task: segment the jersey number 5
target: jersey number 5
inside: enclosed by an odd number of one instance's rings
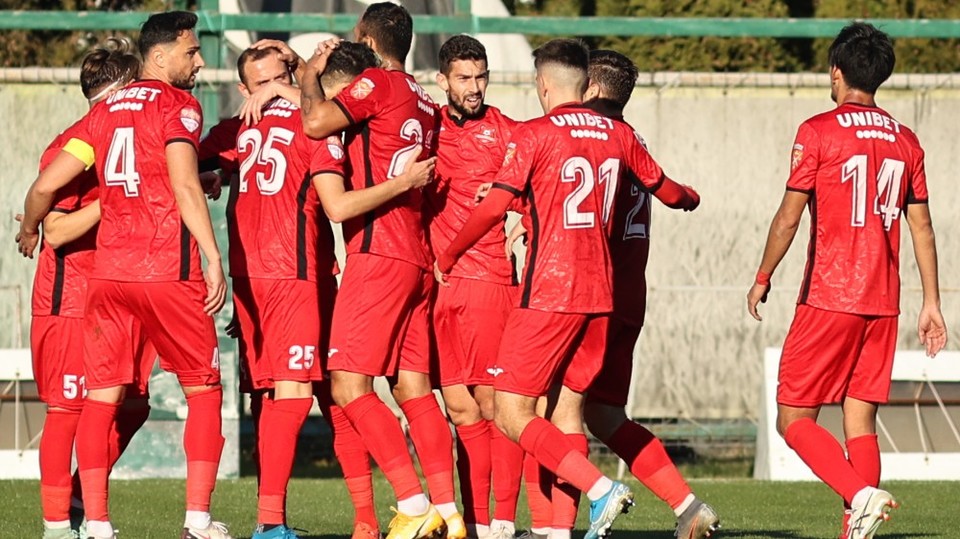
[[[134,146],[134,127],[120,127],[115,130],[107,154],[104,176],[105,186],[122,186],[126,197],[139,197],[139,190],[140,176],[136,169]]]
[[[277,127],[271,127],[264,142],[262,132],[256,129],[249,129],[243,132],[238,138],[238,148],[241,154],[250,153],[241,161],[239,176],[239,191],[243,193],[248,191],[249,173],[255,164],[263,167],[255,173],[257,186],[262,195],[273,195],[279,192],[284,185],[287,163],[285,155],[276,145],[288,146],[293,142],[294,132],[288,129]],[[268,177],[265,169],[270,165],[270,173]]]
[[[880,215],[885,230],[889,231],[894,221],[898,219],[901,211],[899,204],[901,182],[905,168],[905,162],[885,157],[877,174],[877,196],[874,202],[873,214]],[[867,155],[853,155],[843,166],[842,171],[841,183],[852,182],[852,204],[851,227],[865,227],[866,217],[867,189]]]
[[[579,182],[577,186],[566,198],[564,202],[564,228],[568,229],[589,228],[594,227],[596,220],[594,211],[581,211],[580,206],[588,199],[598,183],[597,176],[599,176],[599,184],[604,187],[601,221],[604,225],[608,222],[615,195],[619,177],[620,163],[619,159],[609,158],[599,166],[596,176],[591,163],[584,157],[572,157],[565,161],[561,169],[561,179],[563,183]]]

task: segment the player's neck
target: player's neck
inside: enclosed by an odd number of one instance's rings
[[[381,68],[390,71],[394,71],[405,72],[404,66],[404,62],[398,60],[393,58],[382,56],[381,59]]]
[[[142,81],[154,80],[166,83],[170,83],[162,69],[156,66],[150,64],[144,65],[144,66],[140,76],[138,79]]]
[[[841,105],[851,104],[869,107],[876,107],[875,95],[860,90],[848,89],[843,94],[838,96],[838,104]]]

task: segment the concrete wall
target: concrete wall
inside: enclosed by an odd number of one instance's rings
[[[774,291],[763,309],[764,323],[756,323],[746,314],[744,297],[756,269],[769,223],[782,195],[796,126],[807,117],[833,107],[821,78],[799,84],[766,83],[760,75],[746,84],[707,77],[695,83],[665,84],[666,77],[652,76],[634,92],[626,117],[647,140],[652,153],[672,178],[696,186],[704,199],[699,210],[691,214],[673,212],[659,205],[654,211],[652,231],[653,243],[648,278],[650,288],[647,324],[638,347],[634,416],[727,417],[757,417],[764,346],[780,346],[791,319],[802,271],[807,235],[806,223],[774,280]],[[35,175],[38,156],[50,138],[84,111],[85,103],[74,88],[47,84],[9,84],[0,86],[0,111],[8,126],[0,132],[0,148],[6,148],[0,179],[3,213],[0,222],[0,237],[6,237],[8,248],[0,250],[0,285],[14,288],[0,288],[0,347],[27,343],[29,293],[33,264],[20,259],[13,248],[13,214],[20,210],[25,189]],[[960,194],[953,188],[955,159],[960,152],[960,88],[927,80],[918,83],[905,80],[879,94],[881,105],[918,133],[926,149],[932,211],[939,241],[944,313],[950,328],[960,319],[960,302],[957,298],[960,224],[951,209],[959,206]],[[523,120],[541,114],[528,75],[490,85],[488,102]],[[903,256],[904,295],[900,348],[918,348],[915,325],[921,295],[909,240],[905,237]],[[440,98],[437,87],[427,88]]]

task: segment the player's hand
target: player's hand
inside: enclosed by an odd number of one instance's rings
[[[292,71],[297,68],[301,59],[297,53],[290,48],[288,44],[280,40],[270,39],[261,39],[250,47],[252,49],[277,48],[280,52],[277,57],[288,66],[288,70]]]
[[[920,342],[925,346],[926,353],[928,357],[935,357],[937,353],[943,349],[947,341],[947,334],[943,317],[939,306],[935,305],[924,305],[920,312],[918,326],[918,334]]]
[[[204,277],[207,290],[207,295],[204,301],[204,313],[210,316],[215,315],[224,306],[226,297],[226,282],[221,263],[217,261],[215,262],[208,262]]]
[[[23,222],[24,214],[16,214],[14,218],[17,222],[21,223],[19,231],[16,235],[15,240],[18,245],[18,252],[20,252],[22,256],[32,259],[34,251],[39,241],[39,231],[35,231],[31,232],[24,229]]]
[[[769,292],[771,288],[771,284],[761,284],[755,282],[747,294],[747,303],[748,311],[752,317],[758,321],[762,321],[762,318],[757,309],[758,303],[766,303]]]
[[[517,222],[517,224],[512,228],[507,237],[505,244],[505,253],[507,260],[513,260],[513,246],[518,239],[523,239],[524,245],[526,245],[526,231],[521,222]]]
[[[492,182],[487,182],[489,183],[484,183],[479,186],[475,195],[474,200],[475,204],[479,204],[489,193],[492,188]]]
[[[326,70],[327,61],[334,50],[338,48],[342,40],[339,38],[332,38],[319,42],[312,57],[307,62],[307,70],[321,74]]]
[[[692,202],[682,209],[685,211],[693,211],[699,206],[700,202],[700,197],[698,193],[692,187],[687,185],[683,185],[683,187],[686,191],[691,201]]]
[[[421,161],[411,158],[405,165],[402,173],[394,178],[403,188],[404,191],[416,188],[422,188],[429,184],[433,181],[437,158],[433,157]],[[420,155],[423,150],[423,146],[418,146],[419,150],[414,151],[415,155]]]
[[[241,330],[236,308],[234,305],[234,311],[232,317],[230,321],[225,328],[225,332],[228,337],[236,339],[240,337],[241,333]]]
[[[447,279],[447,275],[442,272],[439,267],[439,262],[435,260],[433,268],[434,274],[436,280],[439,284],[441,286],[449,287],[450,285]]]
[[[213,171],[200,173],[199,177],[202,189],[209,199],[214,200],[218,200],[222,193],[222,189],[223,179],[220,173]]]
[[[252,93],[245,100],[239,112],[239,117],[243,120],[244,124],[248,126],[257,124],[261,120],[264,107],[271,101],[280,95],[279,86],[284,84],[278,81],[273,81],[262,86]]]

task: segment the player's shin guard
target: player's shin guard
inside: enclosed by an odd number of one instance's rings
[[[68,521],[71,495],[73,489],[71,471],[74,442],[81,411],[57,409],[51,409],[47,411],[39,446],[39,461],[41,478],[40,491],[43,519],[47,522],[59,522]]]
[[[453,440],[449,426],[434,395],[430,394],[404,401],[400,406],[409,424],[409,434],[415,448],[422,471],[426,480],[431,501],[435,505],[455,503],[454,484]]]
[[[784,438],[787,443],[819,478],[842,497],[848,505],[856,494],[868,485],[847,461],[840,443],[825,429],[809,418],[803,418],[793,422],[787,427]]]
[[[463,518],[467,524],[490,525],[489,503],[491,482],[491,443],[489,422],[482,419],[476,423],[456,427],[457,437],[457,468],[460,479],[461,501],[464,509]]]
[[[581,491],[586,492],[605,476],[584,456],[579,453],[558,428],[543,418],[537,417],[530,421],[521,434],[519,441],[524,450],[533,455],[539,463]]]
[[[260,432],[263,440],[262,454],[261,480],[258,491],[258,524],[285,524],[285,507],[287,487],[293,467],[299,433],[313,403],[313,398],[299,398],[274,400],[268,411],[261,416]]]
[[[519,445],[505,436],[490,420],[490,439],[492,485],[495,503],[494,510],[494,519],[511,522],[515,520],[525,453]]]
[[[88,520],[104,522],[109,521],[108,502],[108,478],[110,465],[109,444],[110,434],[114,427],[114,423],[120,404],[107,403],[87,399],[84,404],[77,429],[76,446],[79,473],[81,480],[85,513]]]
[[[221,419],[222,389],[219,385],[187,396],[188,415],[185,424],[183,441],[187,464],[186,497],[186,510],[191,511],[209,512],[210,502],[215,483],[224,442],[221,432],[222,423]]]
[[[551,487],[551,505],[552,511],[551,528],[559,530],[572,530],[576,520],[578,504],[580,500],[581,492],[563,479],[555,478]],[[588,443],[585,434],[565,434],[566,438],[580,455],[588,458],[589,452]]]
[[[532,530],[546,530],[550,528],[552,519],[552,507],[550,497],[554,475],[539,464],[532,454],[526,453],[523,463],[524,473],[524,482],[526,486],[530,513]]]
[[[150,407],[146,398],[137,400],[127,400],[118,411],[116,419],[115,428],[111,433],[110,444],[110,461],[111,469],[126,449],[134,436],[149,418]]]
[[[670,458],[659,439],[643,426],[628,420],[623,423],[605,443],[610,449],[627,463],[632,474],[655,495],[666,503],[673,509],[678,509],[692,491]]]
[[[407,448],[406,441],[397,419],[375,393],[368,393],[354,400],[343,407],[343,411],[361,437],[368,450],[382,470],[393,488],[396,498],[400,500],[412,497],[423,492]]]

